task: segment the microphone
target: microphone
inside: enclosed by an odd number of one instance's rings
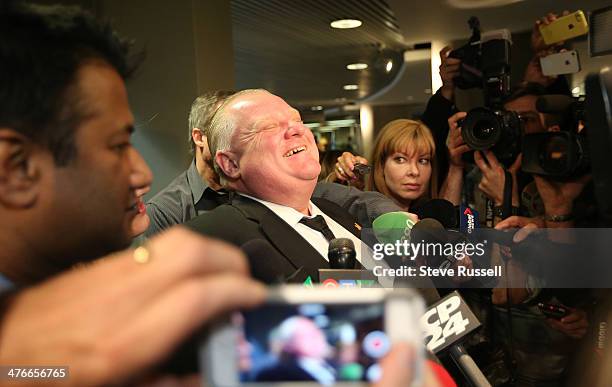
[[[545,95],[539,97],[536,101],[536,108],[538,112],[543,113],[547,113],[552,114],[556,113],[565,112],[575,103],[575,98],[565,95]]]
[[[330,241],[328,249],[328,258],[331,269],[354,269],[356,262],[356,253],[353,241],[347,238],[337,238]]]
[[[288,276],[280,274],[279,268],[289,265],[287,261],[267,240],[261,239],[254,239],[245,243],[240,247],[248,258],[250,266],[251,274],[253,277],[267,284],[273,284],[293,282],[301,283],[306,279],[306,275],[303,271],[303,267],[299,267],[295,272]]]
[[[376,277],[369,270],[355,268],[357,263],[355,246],[352,240],[347,238],[336,238],[331,240],[328,249],[328,257],[330,269],[318,269],[319,280],[323,286],[330,287],[376,287],[378,282]]]
[[[436,355],[447,348],[452,359],[472,385],[478,387],[491,387],[491,385],[475,362],[459,342],[463,338],[482,325],[456,290],[441,299],[437,291],[434,296],[439,300],[429,307],[426,312],[421,318],[421,324],[425,330],[426,348]]]
[[[459,224],[457,217],[457,208],[449,201],[442,199],[433,199],[426,202],[414,209],[410,211],[414,213],[421,219],[432,218],[437,220],[446,228],[458,228]]]
[[[454,244],[467,242],[467,238],[459,232],[450,230],[446,230],[442,224],[436,220],[431,218],[426,218],[417,223],[412,230],[412,240],[417,242],[434,243],[444,245],[448,243]],[[441,250],[441,254],[427,257],[429,258],[433,258],[433,260],[428,259],[427,262],[442,269],[446,269],[452,266],[457,260],[454,255],[446,255]]]
[[[372,226],[374,234],[377,240],[382,243],[389,243],[393,244],[397,241],[410,240],[410,233],[415,224],[415,222],[404,212],[390,212],[379,216],[373,221]]]
[[[471,234],[475,228],[479,228],[479,212],[466,205],[455,206],[449,201],[442,199],[433,199],[410,211],[417,215],[421,219],[433,218],[442,224],[445,229],[459,229],[461,232]]]

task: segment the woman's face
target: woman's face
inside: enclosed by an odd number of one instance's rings
[[[432,171],[431,162],[431,157],[429,153],[423,154],[414,153],[410,158],[406,153],[400,152],[395,152],[385,160],[383,172],[386,185],[394,199],[398,202],[407,206],[427,192]]]

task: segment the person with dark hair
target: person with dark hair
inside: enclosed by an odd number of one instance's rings
[[[66,383],[73,386],[135,384],[168,356],[203,323],[226,310],[253,305],[265,299],[265,288],[247,277],[248,269],[243,255],[236,249],[180,229],[170,231],[137,249],[117,252],[129,245],[135,233],[134,225],[142,210],[140,203],[142,192],[151,183],[151,172],[129,140],[134,127],[124,82],[134,67],[130,65],[128,46],[106,25],[100,24],[89,14],[77,8],[36,6],[3,3],[0,7],[0,301],[1,308],[0,364],[31,368],[62,365],[69,367]],[[88,265],[82,265],[109,253],[113,254]],[[177,314],[170,322],[167,318],[168,309]],[[1,377],[6,383],[8,367]]]
[[[2,216],[4,255],[2,271],[21,283],[33,282],[67,268],[76,262],[90,259],[128,246],[134,235],[133,222],[144,210],[141,197],[151,183],[151,173],[141,156],[131,147],[130,136],[133,131],[133,118],[128,106],[124,80],[136,68],[128,53],[129,45],[115,35],[108,25],[98,24],[93,17],[74,8],[27,6],[3,9],[0,25],[0,86],[0,128],[5,160],[1,178],[4,209]]]

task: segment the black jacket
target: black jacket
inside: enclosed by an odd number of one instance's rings
[[[297,232],[269,209],[261,203],[239,195],[235,195],[229,204],[220,206],[203,216],[198,217],[185,224],[189,227],[202,234],[223,240],[238,247],[243,247],[247,242],[258,239],[262,239],[269,242],[279,254],[278,259],[268,259],[263,262],[257,257],[249,257],[251,273],[253,277],[267,283],[280,281],[284,282],[287,278],[291,278],[291,282],[303,282],[309,275],[314,281],[318,281],[318,269],[329,268],[328,262]],[[312,202],[327,215],[359,238],[361,228],[345,210],[333,203],[324,199],[313,198]]]

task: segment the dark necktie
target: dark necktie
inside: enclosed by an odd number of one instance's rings
[[[325,220],[320,214],[312,218],[303,217],[299,222],[323,234],[324,237],[329,241],[335,238],[334,234],[328,226]]]

